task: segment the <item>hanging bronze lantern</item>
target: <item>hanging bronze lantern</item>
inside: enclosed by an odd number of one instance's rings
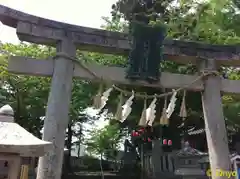
[[[143,24],[136,21],[132,21],[130,24],[132,40],[131,49],[128,61],[129,65],[126,78],[131,79],[141,79],[141,76],[144,71],[143,72],[143,68],[145,63],[145,44],[147,39],[146,38],[146,25]]]
[[[159,80],[160,72],[160,63],[162,62],[163,58],[163,50],[162,46],[166,35],[166,27],[162,25],[158,24],[150,26],[149,25],[147,30],[148,40],[148,54],[146,66],[146,79],[151,82],[157,81]]]

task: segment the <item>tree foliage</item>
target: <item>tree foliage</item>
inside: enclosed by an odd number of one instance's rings
[[[166,24],[168,29],[168,38],[171,38],[183,40],[197,41],[209,44],[231,44],[235,45],[240,43],[239,25],[240,13],[240,7],[238,1],[234,0],[225,0],[221,1],[213,0],[208,1],[182,0],[174,1],[174,3],[170,0],[157,0],[154,2],[164,4],[165,10],[159,11],[155,9],[155,14],[157,14],[160,19],[160,21]],[[229,95],[230,94],[225,94],[222,99],[226,121],[228,127],[229,135],[239,130],[239,110],[240,112],[239,103],[239,94]],[[187,94],[187,99],[188,117],[186,121],[187,125],[193,127],[204,127],[203,116],[202,111],[200,94],[189,92]],[[124,18],[127,22],[131,21],[130,14],[135,12],[132,5],[135,3],[143,2],[141,1],[127,0],[118,0],[112,9],[113,20],[119,18]],[[190,73],[188,74],[196,73],[196,68],[190,64],[183,66],[172,62],[166,61],[162,64],[162,68],[166,71],[177,73]],[[221,67],[221,71],[228,79],[239,80],[239,70],[232,67]],[[177,131],[179,129],[173,128],[178,124],[179,118],[177,113],[175,112],[171,118],[170,127],[172,126],[171,130]],[[136,13],[146,13],[146,9],[143,8]],[[178,111],[179,104],[177,104],[176,111]],[[150,19],[154,21],[158,19]]]
[[[40,131],[43,124],[43,120],[42,119],[45,115],[45,110],[47,102],[47,98],[49,90],[50,79],[48,78],[34,77],[30,76],[14,75],[6,71],[8,55],[3,55],[1,59],[1,79],[2,85],[0,90],[3,100],[1,100],[2,105],[8,104],[14,108],[15,114],[15,118],[16,122],[25,127],[29,131],[35,135],[40,136]],[[27,45],[22,43],[19,45],[5,44],[1,46],[3,50],[12,55],[18,55],[34,57],[39,58],[45,58],[51,53],[48,49],[40,47],[36,45]]]
[[[159,19],[159,18],[163,19],[168,20],[170,11],[168,8],[174,1],[175,0],[154,0],[156,1],[148,0],[143,0],[139,1],[133,0],[118,0],[112,7],[112,15],[114,18],[123,17],[124,19],[128,21],[135,20],[140,21],[145,23],[149,23],[151,21],[155,21]]]
[[[119,143],[121,139],[122,135],[121,131],[118,125],[116,124],[112,125],[108,125],[103,128],[99,129],[93,129],[92,133],[90,137],[87,141],[87,150],[91,153],[96,155],[100,155],[106,158],[107,159],[113,159],[115,158],[120,146]]]
[[[55,49],[53,48],[39,45],[22,43],[18,45],[8,44],[1,44],[1,50],[5,52],[0,57],[0,72],[1,86],[0,91],[1,105],[8,104],[13,107],[15,114],[15,121],[25,128],[30,132],[39,137],[41,137],[41,130],[43,126],[44,119],[50,87],[51,79],[46,77],[37,77],[33,76],[19,75],[8,73],[7,68],[8,59],[9,55],[25,56],[40,59],[47,59],[50,57],[55,55]],[[67,148],[71,149],[72,137],[77,133],[72,130],[72,128],[76,122],[83,122],[89,120],[89,116],[82,113],[86,107],[88,107],[91,103],[91,97],[95,92],[97,88],[89,82],[77,79],[73,79],[73,85],[72,96],[71,100],[69,118],[70,118],[69,125],[70,130],[68,130],[67,137],[68,138],[66,144]]]

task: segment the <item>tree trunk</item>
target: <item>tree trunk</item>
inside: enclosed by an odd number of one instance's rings
[[[100,159],[100,166],[101,174],[101,178],[104,179],[104,174],[102,164],[102,154],[101,152]]]
[[[18,89],[16,89],[16,96],[17,104],[16,111],[14,115],[16,115],[14,117],[15,121],[19,123],[20,121],[21,123],[21,99],[20,101],[21,97],[20,99],[20,94]]]
[[[78,144],[78,153],[77,154],[79,159],[80,155],[80,151],[81,147],[80,149],[81,145],[81,141],[82,129],[82,125],[80,125],[79,137],[78,141],[79,139]]]
[[[80,140],[79,138],[78,148],[78,152],[77,153],[79,159],[80,157],[80,153],[81,149],[80,151],[81,148],[80,147],[81,143],[80,145]]]
[[[68,153],[66,157],[66,167],[68,172],[72,172],[71,161],[71,154],[72,140],[73,132],[71,127],[72,127],[71,123],[68,124],[67,140],[66,146],[68,150]]]

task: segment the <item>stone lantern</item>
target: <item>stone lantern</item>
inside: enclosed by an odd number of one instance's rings
[[[0,179],[1,179],[1,174],[5,172],[9,179],[17,179],[18,177],[21,164],[21,157],[36,157],[43,156],[53,145],[49,142],[40,140],[27,131],[15,122],[13,117],[14,113],[12,108],[8,105],[4,105],[0,110],[0,163],[9,163],[5,170],[0,169]]]
[[[185,142],[183,148],[179,151],[176,154],[176,166],[175,175],[183,176],[181,177],[184,179],[196,179],[205,175],[205,171],[201,169],[201,167],[198,161],[203,157],[205,156],[205,153],[203,153],[191,147],[190,146],[188,142]]]

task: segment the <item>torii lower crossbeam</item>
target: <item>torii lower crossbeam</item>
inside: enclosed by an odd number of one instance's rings
[[[75,62],[73,75],[74,77],[86,80],[96,81],[96,82],[100,79],[107,81],[113,84],[122,84],[136,86],[148,86],[146,87],[173,89],[179,88],[186,87],[187,90],[198,91],[204,91],[204,85],[202,79],[199,80],[192,84],[191,83],[197,79],[200,75],[193,75],[177,74],[165,72],[161,72],[160,81],[157,83],[148,83],[145,81],[131,81],[125,78],[125,74],[126,70],[125,68],[109,66],[103,66],[95,64],[83,64],[88,70],[84,69],[79,63]],[[27,57],[14,56],[10,58],[8,66],[8,71],[13,73],[20,74],[36,76],[52,76],[54,69],[54,59],[35,59]],[[230,80],[221,78],[220,89],[222,92],[229,93],[240,93],[240,81],[234,80]],[[93,72],[98,78],[94,77],[89,71]]]

